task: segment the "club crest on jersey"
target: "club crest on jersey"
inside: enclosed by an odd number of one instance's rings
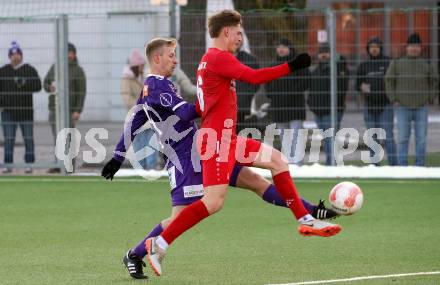
[[[171,106],[173,101],[172,96],[171,94],[167,93],[162,93],[159,95],[160,101],[162,106],[166,107],[170,107]]]
[[[144,98],[148,96],[148,85],[144,85],[142,94],[142,98]]]

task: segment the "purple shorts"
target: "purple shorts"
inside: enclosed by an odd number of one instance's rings
[[[171,198],[172,206],[186,206],[202,198],[204,194],[203,181],[203,177],[202,172],[196,172],[193,167],[190,156],[187,158],[179,159],[183,172],[182,174],[176,166],[169,162],[167,168],[171,191]],[[231,177],[229,185],[235,187],[238,175],[242,167],[241,165],[235,164]]]

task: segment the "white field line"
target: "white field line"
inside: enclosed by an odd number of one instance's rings
[[[267,284],[270,285],[300,285],[319,284],[338,283],[343,282],[358,281],[376,279],[380,279],[398,277],[405,277],[423,275],[436,275],[440,274],[440,271],[434,271],[430,272],[426,272],[404,273],[400,274],[380,275],[376,275],[357,277],[342,279],[320,280],[291,283],[273,284]]]

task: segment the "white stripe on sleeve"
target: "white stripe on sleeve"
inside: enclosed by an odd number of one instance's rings
[[[178,108],[184,104],[188,103],[184,101],[181,102],[175,105],[172,109],[172,111],[174,111]]]

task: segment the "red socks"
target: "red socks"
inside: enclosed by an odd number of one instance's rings
[[[273,176],[273,181],[279,194],[282,196],[288,206],[294,214],[297,219],[299,219],[308,214],[309,214],[302,203],[295,186],[291,178],[289,170]]]
[[[204,203],[200,200],[199,200],[186,207],[168,226],[161,234],[161,236],[169,245],[179,236],[202,220],[209,216],[209,213]],[[291,209],[297,219],[299,219],[308,214],[308,212],[305,208],[298,194],[295,186],[291,178],[289,171],[286,171],[273,176],[273,180],[277,190],[286,202],[287,206]]]
[[[194,202],[188,206],[184,209],[182,211],[168,226],[161,234],[162,238],[169,244],[170,244],[179,236],[205,218],[209,216],[209,212],[203,202],[200,200],[195,202]]]

